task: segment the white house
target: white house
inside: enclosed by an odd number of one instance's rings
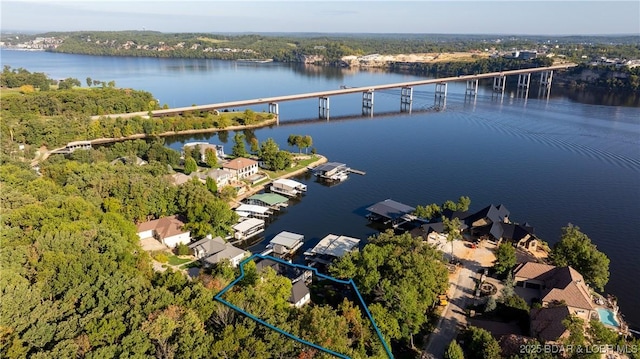
[[[138,233],[140,239],[155,238],[168,247],[173,248],[181,243],[186,244],[191,241],[190,235],[190,231],[183,230],[184,223],[175,214],[174,216],[166,217],[142,223],[137,225]]]
[[[229,170],[236,179],[238,180],[252,176],[258,172],[258,162],[251,159],[245,158],[237,158],[227,162],[222,165],[223,168]]]

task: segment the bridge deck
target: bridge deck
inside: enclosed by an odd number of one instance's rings
[[[447,82],[451,82],[473,80],[504,76],[565,69],[576,66],[574,63],[554,66],[533,68],[469,75],[463,75],[459,76],[388,84],[359,87],[341,88],[342,89],[299,94],[244,100],[226,102],[169,109],[164,109],[151,111],[151,116],[158,116],[173,115],[193,111],[208,111],[262,104],[275,103],[304,99],[324,97],[387,89],[425,85]],[[149,116],[149,111],[99,116],[92,116],[92,119],[98,119],[102,117],[120,117]]]

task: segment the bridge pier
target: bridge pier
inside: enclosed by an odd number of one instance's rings
[[[403,87],[401,88],[400,107],[400,112],[407,112],[411,113],[412,107],[413,92],[413,88],[411,87]]]
[[[444,109],[446,105],[447,83],[445,82],[438,82],[440,83],[436,83],[435,95],[434,100],[434,107],[439,110],[440,110]]]
[[[362,103],[362,114],[365,115],[373,116],[374,94],[374,90],[370,90],[366,92],[363,92]]]
[[[494,79],[493,84],[493,93],[495,94],[499,93],[502,99],[504,95],[506,84],[506,76],[502,75],[492,78]]]
[[[319,97],[319,118],[322,119],[329,119],[329,109],[330,111],[329,102],[329,97]]]
[[[268,113],[273,114],[276,116],[276,123],[279,124],[279,107],[278,103],[269,103],[268,106]]]
[[[516,96],[518,98],[528,98],[528,94],[530,85],[531,72],[526,74],[519,74],[518,77],[517,93]]]
[[[553,70],[549,70],[551,71],[547,71],[541,72],[540,83],[540,85],[538,93],[538,97],[542,96],[543,92],[545,92],[545,97],[549,98],[553,75]]]
[[[478,79],[474,79],[476,80],[467,80],[466,83],[465,97],[468,95],[473,96],[477,96],[478,90]]]

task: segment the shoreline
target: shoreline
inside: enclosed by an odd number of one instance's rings
[[[98,145],[125,141],[155,137],[166,137],[184,135],[206,133],[214,133],[224,131],[235,131],[249,129],[266,127],[278,123],[278,117],[276,116],[272,119],[267,119],[260,123],[251,125],[240,125],[230,126],[223,128],[217,128],[196,129],[177,131],[170,131],[157,134],[136,134],[124,137],[114,138],[101,138],[89,140],[92,145]]]
[[[279,179],[283,179],[293,177],[302,174],[306,172],[311,168],[317,167],[319,165],[328,162],[328,160],[325,156],[318,154],[314,155],[319,157],[318,159],[305,167],[296,170],[282,175],[278,177],[274,178],[269,178],[261,183],[257,185],[241,195],[236,196],[229,204],[232,209],[240,205],[242,200],[263,190],[270,184],[275,180]]]

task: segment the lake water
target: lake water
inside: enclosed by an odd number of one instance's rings
[[[533,87],[527,100],[512,98],[513,92],[508,88],[503,101],[492,98],[490,89],[482,88],[475,102],[464,100],[464,84],[449,84],[445,110],[434,111],[434,86],[415,87],[413,114],[399,114],[399,90],[375,92],[374,117],[361,117],[361,94],[331,97],[331,120],[318,120],[318,104],[316,99],[280,103],[281,125],[252,131],[260,141],[272,137],[284,148],[289,134],[311,135],[318,152],[336,161],[367,172],[365,176],[351,175],[347,181],[330,187],[318,183],[309,175],[298,178],[309,186],[308,194],[269,225],[265,233],[267,240],[283,230],[304,234],[308,248],[330,232],[364,239],[376,233],[364,217],[364,207],[388,198],[414,206],[469,195],[472,200],[471,210],[477,210],[489,204],[504,204],[511,212],[511,220],[533,224],[538,236],[552,244],[558,240],[561,228],[569,223],[579,226],[611,260],[611,278],[605,290],[617,296],[627,321],[636,326],[640,325],[640,307],[635,304],[640,294],[640,286],[634,282],[640,275],[640,238],[637,227],[640,223],[640,112],[637,101],[619,96],[586,95],[552,89],[551,99],[537,99],[537,88]],[[173,107],[337,89],[341,86],[362,86],[416,80],[419,76],[298,65],[241,63],[209,60],[116,58],[31,52],[1,51],[1,64],[46,73],[55,78],[77,77],[83,84],[86,77],[106,81],[115,80],[117,85],[150,91],[163,103]],[[226,144],[225,149],[230,153],[233,135],[207,135],[169,138],[166,144],[177,149],[186,141],[203,140]],[[628,106],[606,106],[602,103],[624,104]]]

